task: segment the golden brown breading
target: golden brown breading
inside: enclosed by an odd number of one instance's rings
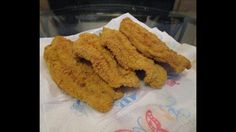
[[[179,55],[174,51],[167,47],[165,43],[161,41],[158,37],[144,28],[138,24],[134,22],[129,18],[124,18],[126,19],[123,19],[120,25],[120,29],[119,30],[128,37],[129,40],[137,49],[138,50],[147,57],[151,58],[157,61],[166,63],[170,65],[174,70],[174,71],[178,73],[182,72],[185,68],[189,69],[191,68],[191,64],[190,61],[183,56],[181,55]]]
[[[160,88],[165,82],[167,78],[167,74],[164,68],[163,69],[160,65],[154,64],[154,61],[149,59],[145,57],[141,54],[137,52],[136,47],[132,46],[128,39],[120,32],[116,30],[112,30],[107,28],[104,28],[102,33],[100,34],[101,40],[102,45],[106,47],[111,50],[112,53],[115,57],[119,64],[125,68],[126,69],[139,70],[143,70],[146,72],[146,76],[143,80],[151,86],[156,88]]]
[[[90,61],[95,72],[111,86],[115,88],[117,88],[121,86],[125,86],[138,88],[140,86],[140,82],[138,78],[134,72],[130,70],[126,70],[120,67],[114,59],[110,52],[101,46],[99,37],[97,35],[88,33],[85,33],[80,35],[79,39],[75,42],[74,49],[74,53],[78,56],[83,58],[86,60]]]
[[[53,40],[51,44],[46,47],[44,53],[44,57],[50,74],[52,78],[58,86],[60,88],[69,95],[87,103],[89,105],[95,109],[101,112],[105,112],[109,111],[112,107],[114,100],[122,97],[124,93],[116,92],[106,83],[98,76],[94,73],[93,69],[89,65],[76,61],[73,56],[72,49],[72,42],[62,37],[58,37]]]

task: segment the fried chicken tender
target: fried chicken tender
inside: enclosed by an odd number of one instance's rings
[[[93,71],[92,67],[86,64],[81,62],[77,62],[74,58],[72,51],[72,47],[73,43],[71,41],[59,36],[53,40],[51,44],[46,47],[44,53],[44,58],[48,68],[51,76],[54,81],[58,86],[61,89],[66,93],[73,97],[78,99],[86,103],[93,108],[101,112],[105,112],[109,111],[112,107],[114,100],[121,98],[124,94],[120,92],[116,92]]]
[[[137,88],[140,86],[140,82],[138,78],[134,72],[130,70],[126,70],[119,66],[110,52],[101,46],[100,40],[98,36],[97,35],[88,33],[85,33],[80,35],[79,40],[75,41],[74,48],[74,53],[78,56],[83,58],[86,60],[90,61],[95,72],[112,87],[115,88],[122,86],[132,87]]]
[[[129,41],[126,36],[124,36],[121,32],[107,28],[103,28],[103,32],[100,34],[101,40],[102,45],[107,48],[110,49],[115,58],[121,66],[122,66],[126,69],[137,70],[144,70],[146,74],[144,81],[152,87],[157,88],[161,88],[164,84],[167,78],[167,73],[164,68],[159,65],[154,63],[154,61],[145,57],[137,51],[135,47],[131,45]]]
[[[176,73],[179,73],[186,69],[184,68],[190,69],[191,67],[191,63],[188,59],[183,56],[178,54],[174,51],[167,47],[165,43],[161,41],[158,37],[144,28],[138,24],[134,22],[129,18],[124,18],[121,23],[119,30],[128,37],[129,41],[137,48],[137,50],[147,57],[151,58],[159,62],[167,63]]]

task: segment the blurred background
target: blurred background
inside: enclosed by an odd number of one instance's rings
[[[128,12],[138,19],[143,22],[150,27],[157,27],[160,31],[165,31],[174,38],[181,43],[187,43],[192,45],[196,45],[196,0],[128,0],[74,0],[40,0],[40,37],[51,37],[57,35],[65,35],[63,36],[72,35],[84,31],[100,27],[104,25],[108,22],[113,18]]]

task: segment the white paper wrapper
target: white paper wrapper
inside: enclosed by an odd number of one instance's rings
[[[190,70],[186,70],[179,75],[170,75],[166,83],[162,89],[154,89],[147,86],[142,82],[141,88],[127,92],[123,98],[115,102],[112,110],[107,113],[100,113],[86,105],[86,104],[70,97],[65,94],[58,88],[49,75],[43,56],[44,48],[49,44],[50,44],[53,38],[40,38],[40,132],[96,132],[94,131],[102,132],[147,132],[151,131],[160,132],[196,132],[196,62],[196,47],[186,44],[180,44],[165,32],[162,32],[156,28],[150,28],[138,20],[128,13],[127,13],[111,20],[105,27],[115,29],[119,29],[119,26],[122,19],[128,17],[159,37],[163,41],[171,48],[191,60],[193,66]],[[97,34],[102,31],[102,27],[97,29],[86,31],[88,32]],[[72,40],[78,39],[79,34],[69,36],[65,37]]]

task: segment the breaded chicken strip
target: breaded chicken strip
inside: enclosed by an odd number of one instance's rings
[[[105,112],[109,111],[112,107],[114,100],[122,97],[123,93],[116,92],[106,83],[98,76],[94,72],[91,66],[80,62],[77,62],[74,58],[72,52],[72,42],[62,37],[57,37],[53,40],[51,44],[46,47],[44,53],[44,57],[50,74],[52,78],[58,86],[60,88],[66,93],[73,97],[85,102],[92,107],[97,110],[101,112]]]
[[[144,70],[146,74],[144,81],[152,87],[159,88],[164,84],[167,78],[167,73],[164,68],[163,69],[160,65],[154,64],[154,61],[149,59],[145,57],[141,54],[137,52],[136,47],[132,46],[128,39],[120,32],[116,30],[112,30],[107,28],[103,28],[103,32],[100,34],[101,40],[102,45],[107,48],[111,50],[112,53],[115,57],[119,64],[125,68],[125,69],[138,70]]]
[[[114,59],[114,58],[109,51],[102,47],[100,41],[99,37],[97,35],[88,33],[85,33],[80,35],[79,40],[75,41],[74,48],[74,53],[79,57],[83,58],[88,61],[91,62],[93,68],[95,72],[113,88],[117,88],[121,86],[125,86],[137,88],[140,86],[140,82],[138,78],[134,72],[130,70],[126,70],[120,67]]]
[[[183,56],[178,54],[174,51],[167,47],[165,43],[161,41],[158,37],[144,28],[138,24],[134,22],[129,18],[124,18],[126,19],[123,19],[120,25],[120,29],[119,30],[128,37],[129,40],[137,49],[138,50],[147,57],[151,58],[159,62],[167,63],[168,64],[172,67],[174,71],[178,73],[179,73],[186,69],[185,68],[189,69],[191,68],[191,64],[190,61]]]

